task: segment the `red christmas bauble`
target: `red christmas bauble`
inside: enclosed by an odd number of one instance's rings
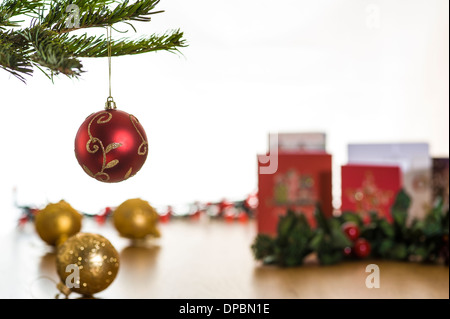
[[[79,164],[88,175],[102,182],[106,182],[111,183],[123,181],[136,174],[142,167],[147,157],[148,151],[148,143],[146,133],[136,117],[123,111],[112,109],[109,109],[94,113],[87,117],[78,130],[75,140],[75,154]]]
[[[369,242],[366,239],[362,238],[361,238],[356,241],[354,246],[353,249],[354,254],[360,258],[364,258],[368,256],[369,255],[371,251],[371,247]]]
[[[342,225],[342,231],[346,234],[347,238],[353,241],[357,240],[359,238],[360,232],[359,228],[355,223],[351,222],[347,222]]]

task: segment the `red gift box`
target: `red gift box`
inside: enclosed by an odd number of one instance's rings
[[[297,212],[304,214],[312,227],[316,227],[316,222],[314,218],[315,205],[319,203],[326,216],[331,216],[332,212],[332,193],[331,189],[332,167],[332,156],[324,152],[311,153],[301,152],[278,152],[278,169],[272,174],[262,174],[260,168],[267,165],[261,165],[263,155],[258,155],[258,194],[259,204],[257,212],[257,220],[258,232],[270,235],[275,235],[277,231],[277,226],[280,215],[284,215],[288,209],[292,209]]]
[[[350,165],[344,165],[341,170],[342,192],[341,196],[342,200],[341,211],[350,211],[358,213],[362,215],[364,221],[368,222],[369,212],[377,212],[380,217],[385,217],[390,222],[392,222],[392,217],[390,212],[391,208],[395,201],[396,196],[402,187],[401,172],[399,166],[384,166],[362,165]]]

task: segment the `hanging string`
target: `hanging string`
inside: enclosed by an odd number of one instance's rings
[[[107,33],[106,40],[107,38],[107,51],[108,57],[109,77],[109,95],[107,99],[107,101],[105,105],[105,109],[109,110],[112,109],[116,109],[116,103],[115,103],[111,94],[111,86],[112,88],[111,81],[111,73],[112,75],[111,62],[112,50],[111,46],[112,38],[112,29],[110,24],[106,29]]]

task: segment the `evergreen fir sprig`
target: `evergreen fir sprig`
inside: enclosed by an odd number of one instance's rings
[[[111,44],[111,55],[115,56],[132,55],[162,50],[172,52],[179,52],[178,48],[185,46],[183,38],[183,33],[178,30],[174,30],[161,35],[154,34],[147,38],[141,38],[136,40],[125,38],[117,40],[113,40]],[[86,34],[81,36],[71,36],[63,35],[60,40],[65,43],[67,50],[71,51],[73,55],[80,58],[85,57],[108,57],[107,44],[104,36],[92,36],[88,37]]]
[[[48,13],[43,18],[41,22],[42,25],[59,33],[64,33],[79,29],[77,28],[66,28],[66,22],[71,12],[66,12],[66,8],[72,4],[77,5],[79,9],[80,24],[79,28],[106,27],[104,26],[113,25],[120,22],[131,21],[136,21],[147,22],[151,21],[150,15],[165,12],[163,11],[152,11],[159,2],[159,0],[147,0],[137,1],[130,4],[130,0],[118,1],[113,1],[65,0],[51,1],[48,9]],[[110,6],[115,3],[117,6],[111,10]]]
[[[0,31],[0,67],[5,70],[9,72],[23,82],[25,82],[24,75],[31,75],[33,71],[31,61],[27,58],[31,51],[29,44],[22,36],[13,31],[3,32]]]
[[[86,32],[82,34],[71,34],[76,30],[112,26],[121,22],[126,23],[136,30],[130,21],[147,22],[151,21],[151,15],[163,12],[154,10],[160,0],[140,0],[136,1],[122,0],[99,0],[95,1],[81,0],[52,0],[18,1],[4,0],[0,5],[0,67],[9,72],[20,80],[26,82],[25,76],[32,75],[35,67],[45,73],[53,81],[53,75],[63,74],[69,77],[77,78],[83,73],[81,58],[98,58],[107,56],[107,37],[90,35]],[[128,38],[113,39],[111,43],[111,56],[132,55],[156,51],[166,51],[177,53],[180,48],[187,46],[181,30],[173,30],[160,34],[154,34],[147,36],[142,36],[136,39]],[[71,4],[78,6],[79,12],[79,28],[71,27],[66,23],[74,16],[68,9]],[[27,15],[33,18],[30,25],[22,27],[18,22],[10,19],[22,15]]]
[[[41,66],[51,70],[52,74],[57,75],[61,73],[69,77],[76,77],[80,75],[82,71],[82,64],[67,48],[64,42],[58,37],[51,36],[53,32],[42,28],[42,26],[36,26],[30,29],[27,29],[22,32],[23,37],[30,43],[33,48],[34,53],[30,55],[30,59],[33,64],[37,66]]]
[[[44,5],[45,1],[37,0],[4,0],[0,5],[0,30],[5,29],[5,27],[15,27],[20,25],[20,22],[23,22],[23,20],[14,21],[10,19],[20,15],[27,15],[31,17],[36,17],[38,12],[37,10]]]

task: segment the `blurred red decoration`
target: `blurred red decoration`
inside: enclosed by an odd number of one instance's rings
[[[173,213],[173,207],[169,205],[168,207],[167,205],[167,210],[164,214],[160,215],[160,222],[165,223],[169,222]]]
[[[354,254],[360,258],[365,258],[369,255],[371,251],[371,247],[369,242],[365,239],[363,238],[361,238],[356,241],[354,246],[353,249]]]
[[[95,215],[95,219],[97,223],[101,225],[105,223],[106,219],[106,217],[102,215]]]
[[[211,202],[203,203],[196,201],[192,204],[191,204],[189,209],[184,211],[183,210],[174,212],[173,206],[166,206],[166,209],[159,212],[160,213],[159,218],[160,222],[165,223],[169,222],[172,218],[176,219],[183,218],[189,218],[193,220],[199,220],[203,214],[212,218],[216,218],[223,219],[230,222],[236,220],[243,223],[247,222],[254,216],[254,209],[253,209],[255,202],[251,200],[250,208],[247,203],[250,197],[256,196],[256,194],[251,194],[244,200],[233,202],[224,199],[220,202],[213,203]],[[93,218],[99,225],[103,225],[111,216],[116,207],[106,207],[96,214],[79,212],[86,217]],[[35,216],[39,209],[28,206],[15,205],[22,210],[22,214],[18,220],[18,225],[21,226],[25,225],[29,221],[33,221]]]
[[[97,223],[101,225],[105,223],[108,216],[111,214],[112,210],[110,207],[106,207],[100,214],[95,215],[95,219],[97,222]]]
[[[29,221],[34,220],[34,219],[36,215],[39,211],[40,210],[36,208],[32,208],[27,206],[22,206],[24,207],[19,207],[23,209],[23,213],[21,217],[19,219],[18,224],[19,226],[23,226]]]
[[[248,221],[249,217],[247,213],[243,211],[242,210],[238,216],[238,220],[243,223],[249,222]]]
[[[220,210],[219,205],[218,205],[208,202],[206,205],[206,212],[209,216],[213,216],[215,217],[219,215],[220,214]]]
[[[170,220],[170,215],[168,214],[163,214],[165,215],[160,215],[160,222],[165,223],[169,222]]]
[[[231,202],[225,199],[223,199],[219,204],[219,214],[224,214],[227,208],[234,207],[234,204]]]
[[[347,222],[342,225],[342,229],[345,234],[346,234],[347,238],[351,240],[351,241],[355,241],[359,238],[360,232],[359,228],[355,223],[351,222]]]
[[[254,194],[249,194],[244,203],[245,207],[253,210],[257,208],[258,206],[258,194],[256,193],[252,193]]]
[[[146,160],[148,152],[148,143],[146,134],[142,126],[137,119],[132,115],[120,110],[109,109],[94,113],[87,117],[78,130],[75,140],[75,151],[76,157],[80,165],[88,175],[102,182],[106,182],[111,183],[123,181],[136,174],[141,168]]]
[[[201,214],[201,210],[196,210],[191,216],[190,214],[191,219],[195,220],[199,219]]]
[[[227,208],[224,212],[223,214],[225,221],[230,222],[234,220],[235,216],[235,209],[233,208]]]
[[[20,217],[18,222],[19,226],[23,226],[24,225],[28,222],[29,218],[29,217],[25,215],[26,216],[22,216]]]

